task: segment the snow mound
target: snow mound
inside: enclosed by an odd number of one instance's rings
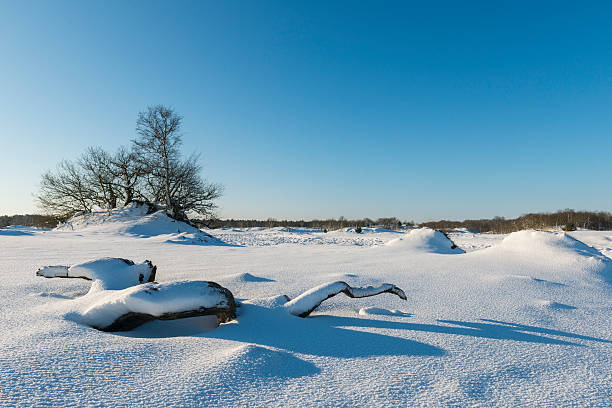
[[[600,252],[591,247],[562,232],[551,232],[527,230],[512,233],[502,240],[498,247],[506,250],[519,251],[523,253],[540,255],[547,254],[551,255],[557,253],[571,253],[586,257],[604,258]]]
[[[401,237],[388,242],[387,245],[409,250],[413,250],[419,252],[424,252],[444,254],[455,254],[464,253],[465,251],[455,245],[452,241],[439,231],[426,227],[412,230]]]
[[[591,247],[563,232],[550,232],[530,230],[525,230],[511,233],[498,244],[472,254],[477,255],[478,252],[485,256],[493,255],[499,263],[506,259],[519,258],[523,265],[539,264],[538,277],[532,276],[531,279],[535,282],[549,286],[562,286],[572,282],[589,281],[593,284],[599,285],[602,281],[612,286],[612,260],[602,254],[596,249]],[[567,271],[562,274],[561,270]]]
[[[79,214],[74,216],[54,229],[54,231],[129,235],[146,238],[172,234],[172,236],[165,242],[183,244],[194,244],[221,243],[218,239],[184,222],[175,220],[168,216],[163,209],[158,210],[146,204],[132,203],[127,206],[110,210]]]
[[[263,381],[267,378],[277,378],[282,379],[297,378],[317,374],[320,370],[313,364],[299,358],[288,352],[274,348],[251,344],[246,344],[230,349],[221,355],[222,359],[219,361],[221,372],[225,374],[223,380],[234,382],[241,381],[258,382]]]
[[[235,274],[224,276],[224,279],[240,282],[275,282],[275,280],[262,277],[255,276],[249,273],[238,273],[240,274]]]
[[[520,253],[524,260],[531,259],[548,259],[553,260],[557,263],[571,263],[576,265],[576,269],[594,272],[595,270],[607,283],[612,284],[612,260],[604,255],[596,249],[562,232],[549,232],[529,230],[514,232],[506,237],[500,244],[489,249],[490,250],[512,254]]]

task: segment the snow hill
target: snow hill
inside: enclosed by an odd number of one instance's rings
[[[178,221],[169,217],[164,210],[156,210],[147,205],[137,203],[133,203],[124,207],[90,213],[78,214],[56,227],[53,231],[64,232],[75,232],[87,234],[103,234],[108,236],[119,235],[127,235],[144,238],[161,237],[176,243],[221,243],[218,239],[184,222]]]
[[[177,221],[171,218],[162,210],[152,212],[152,214],[149,206],[137,203],[133,203],[123,207],[110,210],[80,214],[76,215],[54,229],[55,231],[88,232],[98,232],[110,234],[127,234],[146,237],[164,234],[178,233],[185,232],[194,233],[200,230],[183,222]]]

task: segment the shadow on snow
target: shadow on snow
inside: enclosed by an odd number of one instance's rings
[[[447,351],[435,346],[403,338],[362,331],[352,328],[369,328],[416,331],[501,340],[508,340],[533,343],[585,347],[585,345],[569,341],[570,339],[612,343],[612,340],[603,339],[557,330],[481,318],[481,322],[469,322],[450,320],[438,320],[439,324],[412,323],[397,321],[323,315],[317,315],[304,319],[288,315],[284,310],[272,309],[246,303],[242,308],[237,322],[223,325],[213,331],[214,327],[190,326],[181,325],[180,321],[170,322],[151,322],[131,332],[122,333],[121,335],[133,337],[156,337],[195,336],[222,339],[263,345],[304,354],[344,358],[388,355],[443,356]],[[566,339],[561,339],[549,336],[561,337]]]

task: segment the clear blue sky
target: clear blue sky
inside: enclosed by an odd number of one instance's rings
[[[553,2],[383,2],[281,1],[277,2],[203,1],[36,1],[0,1],[0,214],[35,212],[33,197],[41,174],[62,159],[76,158],[87,146],[99,145],[111,150],[133,139],[137,112],[153,104],[169,104],[184,116],[184,149],[202,153],[206,178],[226,185],[226,194],[219,202],[219,216],[230,218],[399,217],[406,220],[459,219],[500,215],[510,217],[533,211],[552,211],[563,208],[612,210],[612,9],[611,3]]]

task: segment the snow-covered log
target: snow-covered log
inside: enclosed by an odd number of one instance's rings
[[[98,281],[97,285],[100,289],[111,290],[125,289],[126,288],[148,282],[153,282],[155,278],[157,267],[147,260],[141,263],[137,264],[130,260],[121,258],[103,258],[96,260],[69,266],[44,266],[36,271],[36,275],[51,278],[57,277],[64,278],[80,278],[94,281]]]
[[[188,281],[158,284],[154,281],[157,268],[148,260],[138,264],[126,259],[118,258],[103,258],[71,266],[46,266],[39,269],[36,274],[44,277],[81,278],[93,281],[91,291],[85,296],[87,308],[81,314],[83,322],[102,331],[125,331],[130,330],[152,320],[171,320],[197,316],[216,315],[219,324],[236,318],[236,303],[230,291],[214,282],[200,281]],[[393,293],[406,301],[406,296],[403,290],[392,284],[383,284],[378,286],[352,287],[345,282],[339,281],[321,285],[309,290],[292,300],[285,296],[283,306],[290,314],[301,317],[306,317],[324,301],[341,292],[352,298],[368,297],[384,293]]]
[[[91,306],[82,313],[83,322],[102,331],[127,331],[153,320],[171,320],[197,316],[216,315],[218,323],[223,323],[236,318],[236,303],[230,291],[214,282],[200,281],[183,281],[168,283],[149,283],[120,290],[102,291],[96,294]]]
[[[345,282],[340,281],[323,284],[307,291],[290,301],[284,305],[290,314],[301,317],[306,317],[320,305],[324,301],[340,293],[343,293],[352,298],[359,298],[377,295],[383,293],[392,293],[404,300],[407,299],[403,290],[392,284],[383,284],[378,286],[358,287],[352,287]]]

